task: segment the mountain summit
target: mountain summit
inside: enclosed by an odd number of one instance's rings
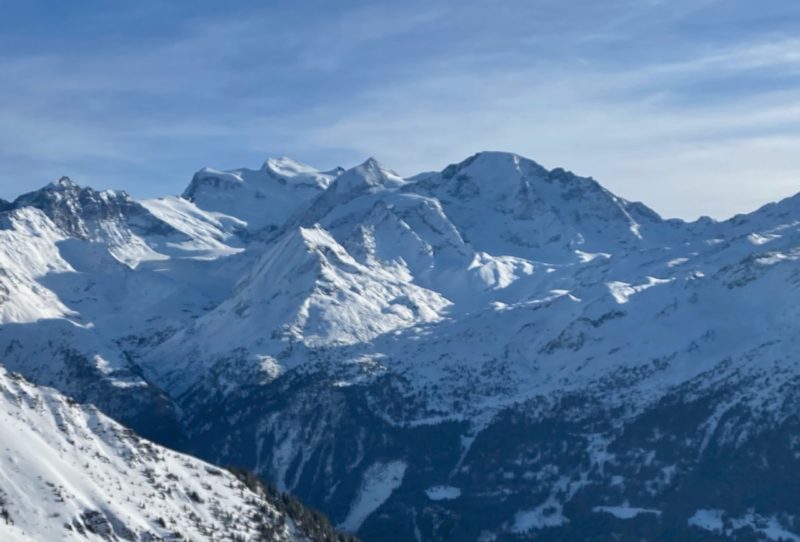
[[[509,153],[483,152],[444,169],[440,174],[428,176],[416,184],[415,189],[440,201],[449,217],[476,247],[491,252],[501,244],[503,253],[516,256],[560,260],[568,253],[577,250],[606,252],[624,246],[637,247],[644,236],[663,229],[660,217],[642,204],[631,203],[609,192],[592,179],[579,177],[562,169],[548,170],[531,160]]]

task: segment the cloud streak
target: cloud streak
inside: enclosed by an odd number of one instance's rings
[[[54,43],[33,49],[22,47],[0,54],[0,68],[5,84],[0,87],[0,196],[10,197],[65,173],[97,186],[123,187],[141,197],[181,191],[193,171],[206,164],[224,167],[258,164],[267,155],[287,154],[326,167],[351,164],[373,154],[404,174],[438,168],[482,149],[510,150],[596,178],[625,197],[643,200],[667,216],[695,217],[706,213],[720,218],[800,190],[800,159],[792,149],[800,136],[800,40],[784,16],[797,10],[788,2],[760,10],[760,23],[744,24],[757,13],[746,2],[635,2],[615,0],[601,3],[521,2],[403,3],[342,3],[334,13],[322,3],[220,12],[206,11],[185,17],[150,4],[125,15],[136,20],[165,20],[170,32],[141,25],[103,50],[85,47],[88,29],[76,28],[77,44],[62,50]],[[721,18],[741,26],[736,34],[716,25]]]

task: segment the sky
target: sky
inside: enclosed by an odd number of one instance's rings
[[[323,169],[353,166],[372,156],[403,175],[439,169],[481,150],[504,150],[527,156],[549,168],[560,167],[594,178],[622,197],[645,202],[664,216],[693,219],[703,214],[722,219],[800,191],[800,3],[795,0],[467,0],[341,1],[315,0],[241,2],[140,0],[136,2],[0,0],[0,197],[9,199],[66,175],[82,185],[126,190],[139,199],[181,193],[197,169],[208,166],[224,169],[259,167],[267,157],[288,156]]]

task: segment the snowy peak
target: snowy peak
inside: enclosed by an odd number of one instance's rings
[[[97,191],[90,187],[82,187],[68,177],[64,176],[51,182],[40,189],[19,196],[12,204],[17,208],[28,206],[38,207],[44,202],[62,202],[66,205],[74,205],[90,200],[115,201],[121,203],[133,203],[133,199],[124,191],[115,191],[111,190]]]
[[[474,247],[480,251],[556,262],[573,261],[575,250],[594,250],[617,253],[641,242],[646,229],[661,222],[656,214],[640,204],[632,204],[614,195],[592,179],[581,177],[560,168],[548,170],[534,161],[510,153],[484,152],[475,155],[460,163],[449,166],[439,174],[425,177],[410,185],[408,189],[438,199],[449,217]]]
[[[145,261],[169,259],[168,255],[159,251],[163,249],[178,254],[183,250],[170,248],[169,243],[185,242],[188,238],[169,224],[154,215],[143,205],[136,201],[124,191],[107,190],[99,191],[89,187],[82,187],[67,178],[63,177],[39,190],[22,195],[13,202],[11,211],[18,212],[26,208],[32,208],[41,211],[66,237],[104,244],[115,258],[129,266],[134,267]]]
[[[548,172],[545,168],[534,161],[516,154],[496,151],[484,151],[475,154],[459,163],[447,166],[441,173],[442,179],[452,179],[458,175],[467,175],[487,181],[491,179],[505,182],[513,180],[521,176],[534,176],[545,177]]]
[[[363,163],[341,174],[336,180],[331,188],[336,192],[340,194],[353,194],[384,189],[395,189],[404,185],[407,182],[397,174],[384,166],[375,159],[371,157]]]
[[[39,209],[69,236],[89,240],[95,240],[104,236],[101,230],[107,229],[107,224],[134,225],[144,234],[152,233],[165,234],[172,233],[171,228],[154,217],[141,205],[130,197],[126,192],[113,190],[97,191],[89,187],[81,187],[67,177],[63,177],[39,190],[19,196],[11,205],[16,209],[31,207]]]
[[[584,202],[599,196],[605,200],[614,196],[606,191],[593,179],[580,177],[561,168],[548,170],[534,161],[515,154],[492,151],[478,153],[460,163],[448,166],[438,176],[427,178],[421,182],[422,186],[437,186],[445,189],[436,191],[447,199],[471,199],[478,198],[491,201],[505,208],[525,212],[524,206],[533,204],[546,205],[552,207],[565,207],[569,203],[575,201]]]
[[[447,166],[441,173],[421,179],[420,186],[426,188],[437,188],[436,193],[449,199],[458,199],[467,200],[477,198],[495,200],[504,200],[512,197],[523,188],[527,181],[536,179],[546,180],[549,172],[536,162],[511,153],[493,152],[480,152],[459,163]]]
[[[319,197],[314,200],[304,213],[300,217],[300,224],[306,226],[312,226],[333,212],[344,212],[350,202],[358,199],[365,200],[372,196],[376,197],[393,192],[407,184],[405,180],[396,173],[381,164],[373,158],[369,158],[363,163],[342,173]]]
[[[78,188],[78,185],[72,181],[68,176],[62,176],[57,180],[50,183],[47,187],[57,190],[62,190]]]
[[[245,168],[227,171],[205,168],[197,172],[182,196],[203,210],[228,215],[244,221],[250,231],[275,230],[283,226],[292,215],[300,210],[326,189],[341,172],[338,168],[328,172],[321,172],[305,164],[284,157],[275,159],[268,159],[259,171]]]
[[[204,167],[195,173],[189,185],[183,193],[182,197],[193,202],[196,197],[196,194],[205,188],[211,187],[222,190],[234,189],[239,185],[244,184],[244,180],[240,171],[223,171],[208,167]]]
[[[56,180],[51,182],[40,189],[19,196],[14,202],[16,207],[20,207],[25,206],[27,202],[36,201],[41,198],[62,199],[101,198],[104,200],[110,200],[115,199],[121,201],[133,202],[133,200],[127,192],[114,190],[96,190],[91,187],[83,187],[67,176],[63,176]]]

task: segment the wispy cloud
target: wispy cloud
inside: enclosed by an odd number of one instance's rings
[[[422,3],[415,0],[407,3],[343,2],[335,9],[314,0],[303,6],[275,5],[225,12],[200,10],[190,16],[151,2],[125,12],[129,27],[112,12],[92,21],[98,29],[115,22],[123,35],[102,35],[106,47],[92,47],[91,28],[73,28],[70,47],[60,47],[57,38],[36,47],[7,48],[0,56],[0,196],[9,197],[66,173],[100,186],[124,187],[141,196],[180,191],[193,170],[207,164],[223,167],[258,164],[266,154],[286,154],[327,167],[375,155],[404,173],[440,168],[483,148],[506,149],[529,155],[549,166],[561,165],[596,178],[625,197],[644,200],[668,216],[729,215],[800,189],[800,159],[792,149],[800,135],[800,41],[788,15],[798,10],[786,0],[755,9],[744,0],[575,2],[537,1]]]

